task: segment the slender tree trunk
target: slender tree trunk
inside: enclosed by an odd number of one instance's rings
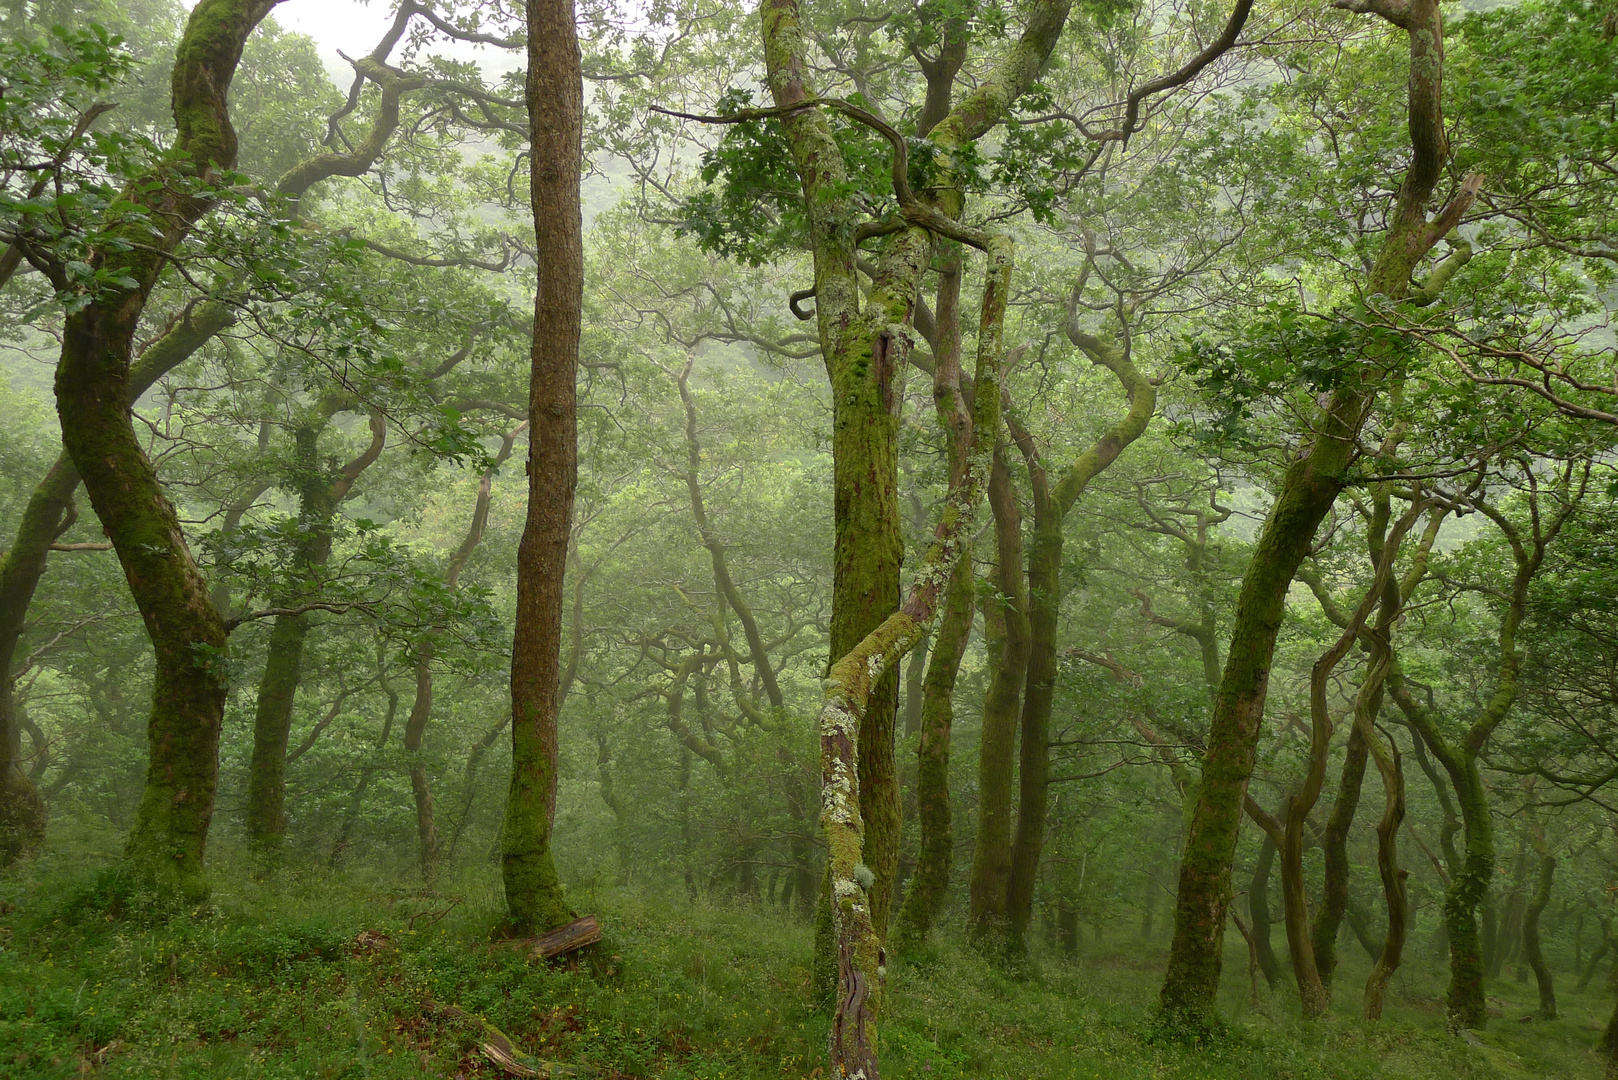
[[[1363,1015],[1368,1020],[1379,1020],[1383,1010],[1386,988],[1400,965],[1408,933],[1409,909],[1406,881],[1408,874],[1398,863],[1397,834],[1405,815],[1404,777],[1397,747],[1390,738],[1390,748],[1375,745],[1375,756],[1385,795],[1384,813],[1377,826],[1378,846],[1377,862],[1387,908],[1388,924],[1383,946],[1366,984]],[[1369,729],[1382,695],[1379,688],[1358,720],[1358,728],[1367,740],[1375,736]],[[1387,659],[1385,650],[1379,662],[1385,676]]]
[[[513,768],[502,836],[503,880],[513,929],[526,934],[559,926],[571,918],[551,851],[558,764],[558,724],[564,582],[577,471],[576,385],[583,303],[582,215],[579,188],[582,153],[583,99],[581,62],[573,0],[526,0],[528,69],[526,91],[531,133],[531,199],[536,231],[537,276],[528,417],[531,425],[527,519],[519,549],[512,679]]]
[[[47,808],[27,773],[20,766],[21,732],[18,709],[13,700],[13,669],[16,651],[31,600],[44,569],[50,546],[74,520],[72,495],[79,481],[77,473],[64,453],[36,487],[26,507],[15,540],[0,563],[0,867],[35,847],[44,839]]]
[[[1608,954],[1612,945],[1612,931],[1609,917],[1603,916],[1601,922],[1602,938],[1591,954],[1581,972],[1576,988],[1581,993],[1585,991],[1602,961]]]
[[[996,556],[991,595],[984,603],[985,640],[990,674],[983,708],[978,767],[978,818],[971,871],[969,930],[973,943],[992,954],[1004,948],[1007,932],[1005,902],[1011,864],[1011,801],[1022,684],[1028,656],[1029,635],[1022,575],[1021,515],[1017,507],[1010,471],[1000,447],[996,448],[989,486],[989,501],[994,520]]]
[[[1542,954],[1539,930],[1540,917],[1549,903],[1557,861],[1553,855],[1543,854],[1539,861],[1536,890],[1524,913],[1522,924],[1522,938],[1525,958],[1535,975],[1539,998],[1539,1018],[1543,1020],[1556,1019],[1557,1012],[1553,975]]]
[[[262,855],[274,852],[284,840],[287,755],[297,691],[301,682],[303,651],[310,627],[306,614],[277,615],[273,625],[257,697],[246,819],[249,838]],[[387,432],[380,414],[373,414],[370,424],[371,440],[367,450],[333,474],[321,468],[318,455],[318,435],[342,402],[330,398],[322,404],[318,421],[302,425],[294,431],[299,497],[298,538],[293,562],[307,579],[299,585],[300,599],[311,599],[320,572],[329,559],[333,543],[332,522],[340,503],[346,498],[358,476],[380,456]]]
[[[1017,821],[1006,888],[1007,948],[1015,955],[1025,951],[1046,826],[1049,785],[1049,730],[1057,672],[1057,630],[1061,596],[1062,518],[1059,508],[1052,506],[1041,481],[1035,484],[1036,521],[1028,556],[1029,647],[1023,702],[1019,750],[1019,797]]]
[[[1321,904],[1316,913],[1311,933],[1316,962],[1323,982],[1329,989],[1337,962],[1336,944],[1348,902],[1348,882],[1350,867],[1347,849],[1347,840],[1361,796],[1361,789],[1368,757],[1365,739],[1356,725],[1350,731],[1336,797],[1322,837],[1324,869]]]
[[[1280,966],[1273,948],[1272,937],[1273,924],[1269,902],[1269,881],[1277,850],[1274,838],[1266,832],[1256,861],[1248,896],[1249,912],[1259,966],[1269,988],[1273,993],[1279,980]]]
[[[971,631],[974,607],[974,578],[969,550],[962,555],[951,576],[945,610],[938,629],[923,690],[924,702],[918,755],[917,806],[920,842],[915,872],[900,910],[894,934],[894,951],[900,954],[924,949],[934,923],[947,897],[954,848],[948,772],[955,682]]]

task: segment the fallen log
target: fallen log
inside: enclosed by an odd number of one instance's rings
[[[602,931],[596,916],[583,916],[564,926],[541,935],[516,940],[511,944],[525,951],[531,960],[546,960],[574,952],[602,940]]]

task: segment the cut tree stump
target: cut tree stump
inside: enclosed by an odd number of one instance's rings
[[[576,951],[602,940],[602,932],[596,916],[583,916],[564,926],[537,936],[516,940],[513,944],[527,953],[531,960],[547,960]]]

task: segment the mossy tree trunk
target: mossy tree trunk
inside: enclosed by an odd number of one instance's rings
[[[301,613],[277,615],[272,628],[256,701],[253,748],[250,763],[246,823],[250,841],[263,853],[274,852],[284,839],[287,755],[297,690],[301,681],[304,645],[309,631],[309,615]],[[331,555],[332,524],[337,508],[364,470],[380,456],[385,440],[386,427],[379,413],[371,418],[371,441],[364,452],[332,475],[321,468],[317,451],[318,437],[334,407],[323,401],[318,419],[295,429],[294,483],[299,495],[298,533],[293,563],[312,585]]]
[[[32,493],[11,546],[0,559],[0,676],[0,732],[0,866],[42,839],[45,821],[45,806],[29,777],[15,766],[20,745],[10,672],[34,593],[45,571],[52,546],[77,520],[73,497],[80,480],[69,454],[64,450]],[[187,358],[235,319],[230,307],[218,301],[206,301],[188,310],[164,335],[148,346],[130,366],[127,386],[131,405],[157,380]]]
[[[947,182],[952,154],[988,133],[1031,86],[1049,56],[1067,19],[1069,0],[1038,0],[1029,6],[1023,30],[980,75],[969,94],[951,107],[948,92],[960,61],[928,58],[944,75],[929,90],[925,135],[943,171],[937,185],[917,195],[908,190],[908,170],[897,158],[892,178],[904,227],[888,236],[875,259],[869,290],[859,281],[855,241],[866,204],[857,196],[838,139],[821,110],[808,104],[817,96],[809,80],[809,38],[799,0],[764,0],[759,11],[767,83],[802,187],[815,273],[814,288],[819,344],[833,393],[834,575],[830,655],[833,665],[897,608],[902,541],[897,479],[899,378],[911,351],[916,299],[939,236],[968,240],[958,223],[964,206],[964,187]],[[879,934],[884,932],[898,858],[899,800],[893,741],[897,670],[875,687],[869,718],[860,728],[858,771],[868,847],[863,864],[873,877],[872,914]],[[896,155],[905,153],[904,136],[877,123]],[[867,113],[844,112],[863,124],[876,120]]]
[[[1457,740],[1448,737],[1405,680],[1395,658],[1391,660],[1386,684],[1390,695],[1449,776],[1462,823],[1464,844],[1459,867],[1452,871],[1444,902],[1444,923],[1450,949],[1451,971],[1447,999],[1449,1022],[1456,1027],[1483,1027],[1487,1018],[1484,982],[1485,971],[1476,912],[1488,891],[1495,869],[1493,826],[1480,759],[1493,734],[1509,713],[1520,690],[1521,659],[1516,637],[1528,612],[1530,587],[1550,545],[1577,506],[1588,476],[1575,484],[1571,469],[1553,487],[1538,486],[1526,496],[1532,524],[1525,532],[1489,502],[1476,498],[1472,505],[1495,523],[1512,551],[1514,571],[1496,639],[1495,676],[1487,700]]]
[[[1354,456],[1357,435],[1372,409],[1377,388],[1389,369],[1389,361],[1370,355],[1357,374],[1333,390],[1311,424],[1306,442],[1283,475],[1241,583],[1231,640],[1213,710],[1199,793],[1188,831],[1177,896],[1174,939],[1160,1000],[1166,1015],[1194,1029],[1207,1025],[1215,1014],[1230,873],[1247,784],[1253,770],[1276,639],[1290,586],[1319,526],[1334,505]],[[1475,197],[1481,179],[1473,176],[1435,219],[1425,214],[1449,154],[1442,114],[1443,30],[1437,0],[1336,0],[1339,7],[1376,14],[1406,31],[1409,46],[1408,113],[1413,155],[1389,216],[1388,230],[1369,276],[1367,292],[1397,303],[1409,294],[1411,275],[1428,252],[1453,228]]]
[[[517,932],[531,933],[559,926],[571,917],[551,850],[557,777],[564,581],[577,476],[577,372],[582,321],[584,263],[579,179],[582,165],[583,96],[581,59],[573,0],[526,0],[528,72],[525,88],[531,135],[531,201],[536,231],[537,275],[529,392],[528,512],[518,554],[516,619],[511,673],[513,764],[502,835],[502,871],[510,920]]]
[[[987,597],[983,601],[984,631],[989,675],[982,713],[978,767],[978,812],[969,885],[969,935],[974,944],[992,955],[1003,949],[1008,939],[1005,904],[1011,863],[1012,799],[1021,692],[1029,645],[1027,602],[1022,575],[1022,521],[1003,447],[995,447],[987,497],[993,518],[996,553]]]
[[[1006,890],[1008,946],[1015,954],[1025,950],[1045,832],[1049,793],[1050,722],[1057,676],[1058,623],[1062,597],[1061,572],[1065,519],[1090,482],[1108,468],[1146,429],[1155,410],[1157,388],[1132,364],[1125,334],[1116,342],[1087,333],[1078,322],[1082,283],[1071,291],[1065,331],[1096,365],[1106,367],[1119,380],[1128,402],[1124,413],[1050,485],[1044,462],[1030,434],[1014,421],[1009,425],[1029,470],[1034,525],[1027,566],[1029,646],[1021,720],[1018,817]]]
[[[822,778],[821,824],[827,838],[831,933],[837,964],[837,991],[830,1043],[830,1074],[878,1078],[877,1019],[880,1015],[886,970],[886,956],[880,932],[871,919],[870,895],[875,876],[863,859],[864,819],[861,813],[857,765],[859,728],[878,681],[915,645],[946,601],[948,586],[973,530],[999,422],[1001,353],[1004,318],[1011,282],[1013,248],[1009,239],[985,236],[983,243],[989,263],[985,276],[973,402],[971,450],[963,476],[949,490],[932,543],[913,582],[905,605],[830,668],[820,717]]]
[[[156,656],[146,782],[126,851],[127,864],[141,883],[164,901],[196,902],[207,894],[203,857],[217,783],[217,749],[225,695],[225,626],[190,555],[180,524],[134,431],[130,416],[132,343],[146,299],[173,252],[210,208],[205,188],[235,163],[236,141],[225,100],[246,38],[276,0],[203,0],[192,11],[177,49],[172,78],[176,136],[159,172],[130,186],[129,199],[161,225],[154,234],[146,226],[118,225],[112,232],[130,243],[97,250],[91,259],[109,284],[66,319],[55,385],[64,444],[119,558]]]

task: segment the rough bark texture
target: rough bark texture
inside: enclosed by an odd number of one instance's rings
[[[191,14],[177,51],[172,83],[177,137],[160,173],[130,187],[130,197],[162,225],[155,235],[141,227],[129,251],[103,250],[92,258],[110,279],[127,276],[136,286],[110,286],[66,319],[56,390],[64,443],[123,568],[156,654],[145,788],[126,850],[127,864],[141,885],[166,902],[193,902],[207,895],[203,856],[217,782],[217,748],[225,694],[225,629],[187,548],[179,522],[134,431],[129,414],[132,342],[147,296],[167,262],[163,255],[177,247],[211,205],[197,190],[235,162],[236,142],[225,101],[246,37],[274,5],[274,0],[202,0]]]
[[[876,878],[864,860],[865,821],[861,811],[857,764],[860,726],[878,681],[917,643],[945,601],[947,586],[972,531],[999,421],[999,371],[1004,315],[1011,283],[1012,247],[1009,239],[989,239],[975,382],[972,452],[962,482],[952,485],[931,545],[917,573],[905,605],[832,666],[824,685],[824,704],[820,713],[822,781],[821,824],[827,839],[830,910],[838,979],[829,1050],[832,1076],[877,1078],[877,1026],[887,962],[880,933],[872,921],[870,895]]]
[[[580,198],[583,101],[581,59],[572,0],[527,0],[527,101],[532,135],[531,196],[536,233],[537,275],[529,402],[528,515],[519,548],[516,621],[512,665],[513,768],[502,836],[502,866],[508,908],[513,926],[523,934],[551,929],[572,919],[550,851],[557,776],[559,694],[565,571],[577,474],[576,386],[583,303],[582,216]]]
[[[1313,422],[1308,441],[1284,474],[1243,578],[1230,645],[1212,715],[1201,786],[1188,831],[1176,903],[1175,934],[1160,1002],[1173,1021],[1198,1030],[1214,1019],[1230,874],[1247,782],[1253,770],[1273,654],[1289,588],[1320,524],[1332,507],[1354,455],[1355,438],[1370,410],[1386,365],[1369,356],[1360,374],[1334,390]],[[1408,293],[1412,271],[1472,202],[1477,182],[1471,183],[1431,222],[1425,210],[1449,154],[1441,109],[1443,30],[1436,0],[1415,0],[1399,6],[1379,0],[1343,0],[1343,6],[1378,14],[1407,30],[1410,54],[1408,109],[1413,155],[1390,216],[1390,224],[1368,282],[1368,291],[1397,303]]]

